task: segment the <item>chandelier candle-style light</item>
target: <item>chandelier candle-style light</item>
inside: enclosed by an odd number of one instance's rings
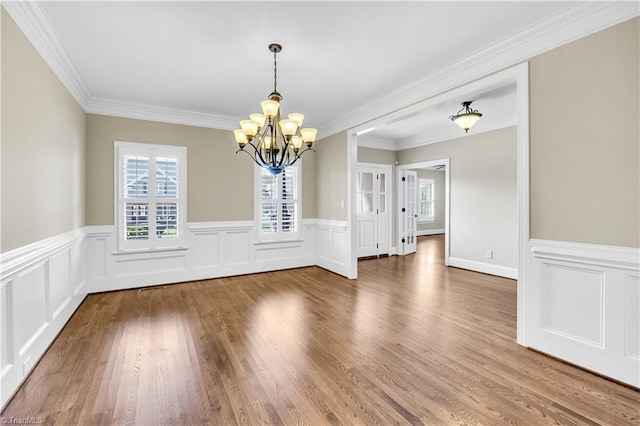
[[[263,113],[250,114],[249,119],[240,121],[241,129],[234,130],[235,139],[239,146],[237,153],[242,151],[250,155],[253,160],[260,166],[267,169],[274,175],[281,173],[285,168],[294,164],[305,151],[315,151],[312,147],[317,135],[317,128],[302,128],[304,115],[300,113],[288,113],[288,119],[281,119],[280,103],[282,96],[277,90],[277,54],[282,50],[282,46],[274,43],[269,45],[269,50],[274,54],[274,89],[267,99],[261,102]],[[303,142],[307,147],[301,150]],[[245,149],[248,145],[251,149]]]
[[[452,121],[461,127],[467,133],[470,128],[482,117],[482,114],[477,111],[470,108],[472,101],[466,101],[462,103],[462,108],[456,114],[449,117]]]

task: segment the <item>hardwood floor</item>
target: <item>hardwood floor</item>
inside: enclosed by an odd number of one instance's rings
[[[350,281],[316,267],[171,285],[160,288],[114,292],[88,296],[2,414],[4,418],[44,417],[45,424],[71,425],[116,424],[158,425],[163,424],[225,425],[242,424],[380,424],[516,424],[521,425],[552,424],[609,425],[640,424],[640,392],[516,345],[516,281],[443,266],[443,238],[435,236],[419,238],[418,254],[360,261],[358,281]]]

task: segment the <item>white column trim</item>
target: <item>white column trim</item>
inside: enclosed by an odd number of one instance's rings
[[[516,130],[517,140],[517,221],[518,225],[517,236],[518,240],[517,247],[518,253],[517,274],[517,343],[526,346],[526,340],[525,327],[527,315],[525,307],[527,289],[526,284],[528,265],[527,247],[530,236],[530,181],[529,163],[530,153],[529,130],[529,65],[527,61],[513,68],[516,80],[518,125]]]

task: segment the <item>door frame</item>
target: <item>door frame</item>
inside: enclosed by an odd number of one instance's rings
[[[445,266],[449,266],[449,262],[450,252],[449,248],[450,234],[450,158],[445,158],[438,160],[433,160],[417,163],[396,166],[397,176],[405,170],[420,169],[445,164],[445,243],[444,262]],[[396,244],[398,244],[398,253],[400,250],[402,235],[402,224],[399,219],[397,222],[398,227],[398,231]],[[398,211],[401,207],[401,201],[400,199],[403,195],[400,179],[397,179],[398,207]]]
[[[387,181],[387,185],[388,191],[386,196],[387,210],[389,214],[388,229],[387,228],[388,236],[388,255],[392,255],[392,235],[394,215],[393,200],[394,193],[393,182],[393,166],[390,164],[358,162],[356,164],[356,175],[358,169],[361,167],[374,167],[378,169],[383,169],[386,174],[391,181]],[[355,224],[357,224],[357,208],[355,211],[356,219]],[[357,238],[357,227],[354,232]],[[356,253],[356,259],[357,257],[357,246],[355,247]],[[353,195],[356,196],[357,192],[357,188]],[[357,178],[355,183],[357,186]]]

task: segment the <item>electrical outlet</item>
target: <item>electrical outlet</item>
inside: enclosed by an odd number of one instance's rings
[[[344,200],[341,200],[340,204],[341,208],[344,208]]]
[[[490,258],[489,259],[493,258],[493,254],[492,250],[487,250],[486,253],[486,258]]]

